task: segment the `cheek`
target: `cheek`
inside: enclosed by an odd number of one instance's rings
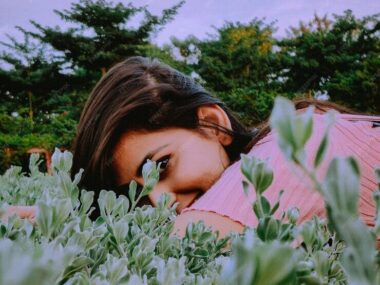
[[[212,185],[220,176],[222,174],[223,170],[218,152],[218,149],[210,145],[198,145],[197,151],[193,148],[187,152],[183,152],[180,156],[178,160],[178,169],[176,169],[177,183],[181,185],[196,188],[200,188],[204,191],[208,190]]]

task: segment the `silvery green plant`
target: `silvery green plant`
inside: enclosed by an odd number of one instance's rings
[[[312,119],[313,107],[309,108],[304,114],[297,114],[293,105],[290,101],[282,97],[277,97],[270,119],[271,128],[277,132],[279,145],[287,159],[293,162],[303,170],[305,174],[313,181],[315,188],[320,192],[324,199],[326,207],[330,229],[336,234],[339,239],[345,241],[345,247],[340,258],[340,263],[344,270],[349,284],[380,284],[380,271],[376,259],[376,234],[377,228],[370,229],[360,220],[358,212],[358,200],[360,171],[358,163],[354,157],[334,158],[329,165],[325,179],[319,182],[314,173],[323,159],[328,145],[328,129],[333,123],[334,114],[330,112],[326,115],[328,119],[327,130],[318,148],[314,162],[312,166],[306,164],[304,147],[312,132]],[[379,205],[377,201],[377,214],[379,210]],[[375,201],[379,198],[376,192]]]
[[[375,191],[374,196],[377,207],[377,217],[375,229],[369,229],[359,220],[357,208],[360,170],[354,158],[334,159],[331,163],[325,181],[317,181],[316,170],[323,160],[328,146],[328,133],[334,122],[335,112],[325,114],[326,128],[311,166],[306,164],[306,153],[304,148],[313,131],[313,106],[302,114],[297,114],[293,105],[288,99],[277,97],[270,120],[271,128],[278,133],[276,139],[284,156],[309,177],[317,190],[324,197],[328,215],[326,220],[322,220],[315,216],[310,220],[296,225],[300,213],[297,208],[291,208],[281,214],[281,219],[275,219],[273,215],[279,209],[280,197],[272,206],[265,197],[265,192],[273,181],[273,173],[265,160],[241,154],[241,170],[246,180],[242,183],[246,195],[253,187],[256,200],[251,204],[259,225],[254,229],[247,229],[242,239],[234,239],[231,257],[222,268],[221,283],[226,284],[379,284],[379,266],[376,262],[377,251],[374,243],[379,227],[380,191]],[[286,239],[281,232],[281,228],[291,233]],[[271,260],[271,252],[275,252],[276,260]],[[375,170],[377,175],[380,183],[380,170]],[[282,189],[279,196],[287,189]],[[297,243],[302,243],[297,248]]]
[[[380,169],[375,169],[375,176],[377,180],[378,186],[378,190],[373,193],[373,197],[375,202],[376,208],[376,214],[375,223],[374,232],[377,238],[379,238],[380,236]],[[379,262],[380,264],[380,260],[379,258]]]
[[[269,241],[278,239],[283,241],[288,240],[294,240],[294,233],[295,225],[299,215],[299,210],[296,208],[289,209],[287,213],[282,213],[281,219],[277,219],[273,216],[277,211],[280,204],[280,200],[283,190],[280,191],[276,203],[272,206],[263,194],[266,191],[273,181],[274,174],[265,161],[257,158],[242,154],[241,157],[241,170],[244,176],[250,182],[242,181],[244,192],[248,195],[250,184],[254,187],[256,198],[252,206],[254,212],[258,220],[257,233],[261,240],[265,241]],[[290,223],[283,222],[286,215]]]
[[[171,234],[175,217],[175,205],[169,208],[169,195],[161,196],[156,209],[150,206],[136,207],[139,199],[150,192],[159,178],[158,166],[150,160],[143,167],[144,186],[139,195],[133,194],[136,183],[132,182],[128,194],[117,197],[114,192],[104,190],[99,194],[98,205],[101,215],[95,220],[91,220],[89,216],[93,210],[94,193],[79,189],[78,185],[82,170],[71,180],[69,173],[72,162],[72,154],[66,151],[55,150],[51,175],[39,171],[39,155],[32,155],[30,161],[30,175],[23,174],[20,167],[13,167],[0,177],[0,203],[4,212],[8,205],[37,205],[37,215],[35,223],[13,216],[6,221],[0,220],[0,284],[191,284],[215,284],[221,269],[223,257],[228,255],[227,242],[228,238],[218,239],[217,233],[212,232],[200,222],[187,229],[187,238],[181,239]]]
[[[10,205],[36,205],[38,209],[35,223],[12,216],[6,221],[0,220],[0,284],[202,284],[379,284],[379,259],[373,242],[380,231],[380,189],[373,194],[376,204],[376,226],[370,230],[359,220],[357,210],[359,168],[353,158],[332,160],[329,170],[329,174],[323,182],[316,179],[315,170],[323,160],[328,144],[328,131],[333,122],[333,114],[328,114],[327,127],[312,166],[306,165],[305,145],[312,133],[312,111],[308,110],[304,115],[297,115],[290,101],[278,97],[271,118],[272,130],[282,129],[278,139],[285,156],[310,177],[316,188],[324,197],[328,216],[326,221],[316,217],[301,224],[297,223],[301,212],[296,208],[291,208],[277,215],[282,195],[271,205],[265,195],[275,175],[264,160],[242,155],[243,188],[247,195],[253,188],[256,198],[251,207],[259,222],[255,229],[246,227],[243,234],[231,234],[223,238],[206,227],[204,223],[189,224],[183,239],[171,234],[176,216],[176,204],[169,207],[169,195],[162,195],[156,208],[147,205],[138,208],[138,203],[143,196],[150,193],[159,179],[159,165],[152,161],[147,161],[143,168],[144,186],[137,192],[137,184],[133,180],[126,194],[117,196],[113,191],[101,190],[98,200],[94,201],[94,193],[78,188],[82,170],[71,180],[69,173],[72,163],[72,153],[54,151],[51,175],[40,172],[38,154],[30,157],[30,174],[22,173],[21,168],[13,166],[0,177],[0,215]],[[95,221],[89,218],[94,209],[94,202],[98,205],[100,215]],[[380,170],[376,170],[376,174],[380,183]]]
[[[278,240],[273,240],[268,242],[264,242],[257,236],[255,231],[251,229],[247,229],[243,238],[234,240],[232,246],[232,256],[227,261],[223,267],[220,280],[221,284],[255,284],[259,285],[272,284],[297,284],[296,275],[297,265],[301,256],[298,251],[291,247],[289,243],[284,243]]]
[[[273,216],[279,209],[281,195],[286,189],[280,190],[278,200],[272,206],[265,196],[265,192],[271,184],[274,176],[273,172],[267,165],[266,161],[242,154],[241,170],[247,181],[243,181],[243,188],[247,195],[251,185],[255,192],[255,200],[252,205],[253,210],[258,220],[258,226],[254,229],[248,229],[242,240],[235,239],[232,248],[232,256],[222,271],[222,282],[229,280],[223,284],[329,284],[344,283],[345,278],[342,269],[337,262],[342,244],[329,232],[326,224],[316,217],[302,225],[296,225],[301,212],[298,208],[292,207],[281,213],[281,218],[277,219]],[[303,238],[303,247],[296,248],[295,243],[299,238]]]

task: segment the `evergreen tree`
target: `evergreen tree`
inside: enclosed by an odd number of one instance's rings
[[[292,28],[288,37],[279,42],[281,49],[282,68],[280,74],[285,80],[283,89],[292,92],[308,92],[313,93],[318,91],[327,92],[332,101],[340,103],[365,112],[380,112],[380,72],[380,63],[379,59],[380,49],[380,14],[357,19],[349,9],[342,16],[334,15],[333,20],[315,15],[313,20],[306,24],[301,22],[298,28]]]
[[[60,51],[65,62],[69,63],[72,69],[82,69],[92,81],[88,81],[92,87],[95,81],[99,80],[99,75],[104,73],[114,64],[130,56],[139,55],[145,55],[146,46],[150,44],[150,40],[153,35],[163,28],[165,24],[172,20],[175,15],[184,2],[182,1],[170,8],[162,11],[162,15],[158,16],[152,14],[145,6],[137,7],[131,3],[127,5],[120,3],[116,4],[103,0],[82,0],[77,3],[72,3],[71,9],[62,11],[54,11],[60,16],[63,21],[73,23],[76,27],[63,31],[58,27],[45,27],[33,21],[32,24],[37,28],[38,32],[29,32],[30,35],[44,43],[51,45],[55,50]],[[132,17],[140,14],[144,17],[137,27],[131,27],[130,24]]]
[[[52,61],[47,58],[46,46],[40,44],[32,41],[28,35],[24,33],[24,42],[18,42],[15,38],[8,36],[10,43],[0,42],[8,49],[0,54],[0,61],[8,67],[0,69],[0,94],[3,106],[7,108],[8,113],[16,112],[21,113],[27,113],[32,124],[35,117],[41,114],[51,113],[55,106],[54,98],[51,98],[53,93],[62,93],[68,84],[68,76],[61,73],[61,62]]]
[[[20,164],[21,159],[30,148],[41,147],[50,151],[55,146],[69,148],[75,135],[76,122],[78,119],[87,95],[103,73],[115,63],[133,55],[152,56],[158,57],[182,70],[184,65],[172,59],[167,48],[161,49],[150,42],[151,38],[172,19],[184,2],[180,2],[172,7],[164,10],[160,16],[153,15],[146,7],[135,7],[132,3],[125,5],[120,3],[116,4],[102,0],[83,0],[72,4],[69,10],[55,11],[63,20],[75,25],[64,32],[58,27],[44,27],[36,22],[32,22],[37,31],[27,31],[21,27],[17,27],[24,34],[24,42],[18,42],[14,37],[9,37],[9,42],[1,44],[4,49],[0,55],[0,61],[8,66],[0,69],[0,95],[2,102],[0,113],[0,170],[8,168],[11,163]],[[133,16],[142,16],[140,23],[135,27],[130,26]]]
[[[210,37],[203,41],[201,41],[192,36],[182,43],[178,40],[174,42],[180,49],[182,55],[186,57],[195,52],[199,54],[198,59],[192,64],[195,70],[206,83],[208,87],[215,91],[227,91],[237,88],[246,87],[259,89],[268,88],[271,77],[276,68],[275,57],[273,50],[274,41],[273,34],[275,30],[273,23],[267,25],[261,20],[255,19],[247,24],[226,22],[223,27],[217,29],[217,34]],[[196,47],[192,51],[191,46]]]

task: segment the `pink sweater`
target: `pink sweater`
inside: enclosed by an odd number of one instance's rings
[[[361,170],[359,212],[364,222],[370,226],[374,226],[375,206],[371,195],[377,188],[377,183],[374,172],[375,167],[380,168],[380,126],[376,127],[375,123],[380,124],[380,116],[368,116],[344,114],[337,114],[336,121],[329,133],[329,143],[326,155],[317,172],[317,178],[322,179],[325,175],[328,166],[333,157],[337,156],[344,157],[351,155],[357,159]],[[324,203],[320,194],[312,189],[309,182],[298,168],[292,167],[290,162],[286,161],[274,138],[275,133],[271,132],[250,149],[248,154],[262,159],[269,158],[269,164],[274,173],[274,179],[272,184],[263,195],[273,204],[277,200],[278,194],[281,189],[285,190],[280,203],[280,208],[276,215],[278,219],[282,212],[293,206],[300,208],[300,215],[299,224],[315,215],[325,217]],[[255,196],[253,188],[248,198],[244,193],[242,186],[243,175],[240,170],[240,161],[237,161],[227,168],[215,184],[190,207],[183,209],[182,213],[194,210],[213,212],[227,217],[244,225],[251,226],[257,225],[257,220],[252,210],[251,204]],[[307,163],[312,165],[317,149],[324,133],[325,126],[322,114],[314,114],[314,123],[312,136],[306,145]]]

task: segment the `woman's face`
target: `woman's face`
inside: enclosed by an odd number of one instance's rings
[[[163,193],[169,193],[171,200],[171,204],[178,201],[177,212],[179,213],[186,207],[190,206],[196,199],[210,188],[221,175],[230,162],[227,154],[217,135],[213,135],[213,129],[208,129],[207,134],[202,134],[197,130],[191,130],[179,128],[170,128],[157,131],[133,131],[125,133],[121,138],[114,151],[113,164],[116,174],[118,185],[128,184],[133,179],[139,184],[143,185],[142,171],[142,166],[148,158],[158,163],[161,162],[160,169],[160,179],[153,190],[148,196],[151,203],[156,207],[159,196]]]

